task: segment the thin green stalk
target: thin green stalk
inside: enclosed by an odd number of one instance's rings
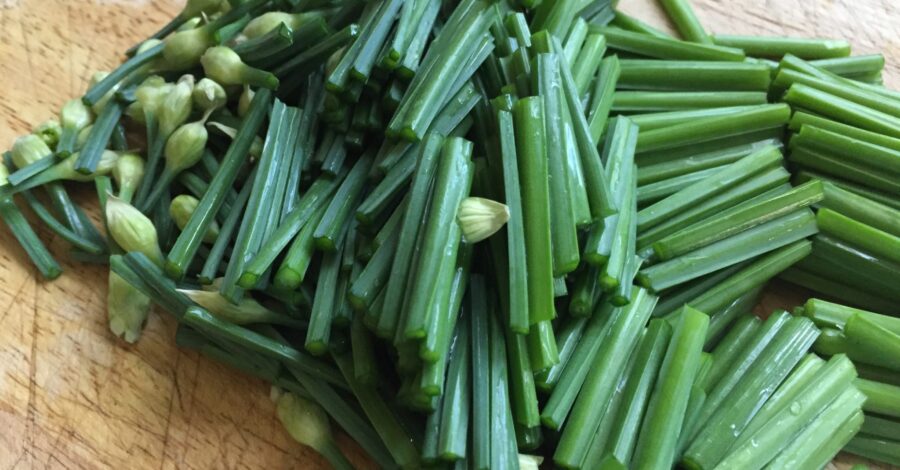
[[[746,468],[754,470],[761,468],[766,462],[785,448],[804,428],[813,423],[820,413],[827,413],[832,406],[841,410],[841,421],[854,413],[865,400],[865,396],[849,384],[856,372],[847,357],[838,356],[822,367],[814,382],[807,385],[790,406],[781,410],[772,417],[764,428],[744,438],[743,432],[740,438],[717,465],[722,468]],[[690,454],[685,458],[694,458]]]
[[[786,125],[790,117],[790,108],[782,104],[754,107],[728,115],[700,119],[642,133],[638,140],[638,152],[667,149],[698,143],[725,136],[730,136],[748,133],[752,131],[765,129]]]
[[[558,465],[570,468],[581,466],[587,454],[594,434],[590,429],[597,429],[605,407],[597,405],[605,403],[610,398],[625,365],[625,359],[634,347],[657,299],[643,290],[638,290],[634,301],[625,308],[616,309],[610,319],[608,332],[595,358],[591,363],[591,369],[577,398],[574,403],[567,425],[562,432],[559,444],[554,454],[554,462]],[[545,425],[548,417],[545,410],[543,417]]]
[[[867,225],[826,208],[822,208],[817,212],[816,220],[822,232],[857,246],[874,255],[896,263],[900,263],[900,237],[895,236]]]
[[[743,204],[722,212],[715,216],[669,236],[653,244],[654,256],[661,261],[671,259],[735,235],[820,201],[823,197],[822,186],[819,182],[809,182],[783,194],[752,204]]]
[[[640,431],[632,464],[636,468],[667,468],[674,464],[676,457],[679,431],[683,423],[688,404],[691,387],[700,362],[700,356],[705,339],[708,317],[700,311],[685,307],[678,323],[674,330],[661,366],[659,376],[654,387]]]
[[[798,83],[791,86],[784,96],[783,100],[792,106],[801,108],[821,115],[827,118],[870,131],[880,133],[893,138],[900,138],[900,118],[878,111],[851,101],[803,84]]]
[[[259,252],[245,264],[243,272],[237,284],[246,289],[252,288],[270,267],[277,257],[292,241],[301,230],[308,227],[310,234],[319,220],[313,216],[318,212],[324,210],[324,205],[342,181],[341,177],[336,178],[320,177],[306,191],[294,209],[283,218],[281,223],[278,227],[264,243]],[[240,199],[246,200],[249,195],[248,187],[253,185],[245,183],[245,189],[242,189]],[[239,207],[244,205],[238,202]],[[248,196],[242,196],[246,192]]]
[[[548,164],[547,175],[549,182],[550,214],[551,244],[554,276],[561,276],[574,270],[579,265],[580,257],[578,248],[577,229],[574,218],[574,214],[567,189],[569,178],[564,145],[565,130],[562,114],[564,103],[561,91],[558,56],[554,54],[538,54],[537,59],[537,71],[538,91],[543,100],[545,128],[544,132]]]
[[[652,113],[726,107],[763,105],[767,102],[766,93],[751,91],[617,91],[613,97],[612,112],[617,113]]]
[[[666,219],[670,218],[690,207],[723,193],[729,188],[778,165],[782,159],[781,153],[774,147],[766,147],[730,165],[722,171],[704,181],[688,187],[677,193],[638,212],[638,229],[640,233],[661,223]]]
[[[760,286],[779,273],[806,256],[811,252],[811,243],[805,240],[801,240],[761,256],[717,286],[711,289],[689,302],[694,308],[715,312],[723,308],[735,299]]]
[[[790,37],[721,35],[715,35],[713,39],[714,43],[721,46],[732,47],[744,50],[748,56],[779,59],[786,55],[791,54],[806,59],[821,59],[850,56],[850,44],[842,40],[795,38]]]
[[[98,116],[92,127],[88,138],[78,154],[78,157],[75,163],[75,170],[80,173],[86,175],[90,175],[96,170],[101,158],[109,143],[111,137],[121,117],[124,110],[124,106],[116,100],[110,100],[103,109]]]
[[[745,53],[739,49],[680,41],[673,38],[665,38],[608,27],[601,27],[592,29],[605,35],[610,48],[658,59],[671,60],[733,61],[738,62],[745,60]]]
[[[640,114],[629,117],[644,131],[648,131],[685,123],[696,119],[719,116],[724,116],[749,109],[751,107],[741,106],[733,107],[706,108],[689,110]]]
[[[886,148],[861,140],[856,139],[834,132],[821,129],[808,125],[804,125],[798,134],[794,135],[791,140],[791,148],[805,147],[828,153],[849,162],[857,165],[875,167],[896,175],[900,173],[900,151]]]
[[[673,39],[671,35],[648,24],[637,18],[628,15],[616,9],[614,18],[610,24],[627,31],[665,39]]]
[[[795,147],[788,158],[799,167],[823,172],[830,175],[839,175],[840,178],[860,184],[870,189],[874,189],[880,192],[887,193],[887,201],[880,199],[882,203],[893,203],[900,195],[900,184],[894,174],[879,171],[874,167],[855,164],[828,151],[821,151],[804,147]]]
[[[528,317],[531,324],[553,319],[556,315],[553,303],[552,249],[550,241],[550,203],[547,152],[544,124],[544,107],[541,98],[527,98],[516,102],[514,117],[516,145],[516,150],[519,157],[519,171],[522,183],[521,195],[525,238],[528,299]]]
[[[710,370],[699,384],[705,391],[712,391],[729,369],[734,366],[734,362],[756,335],[762,323],[760,319],[751,315],[746,315],[738,320],[712,352],[713,361]]]
[[[339,235],[353,213],[358,203],[366,182],[365,178],[371,168],[373,161],[371,154],[367,153],[360,157],[354,165],[328,205],[322,218],[319,222],[313,234],[316,246],[323,251],[334,251],[338,248],[337,243]]]
[[[615,415],[614,423],[605,449],[624,465],[628,466],[635,451],[635,446],[642,421],[662,363],[673,330],[666,321],[658,320],[651,320],[638,347],[634,352],[635,364],[642,364],[632,369],[625,382],[622,404]]]
[[[599,70],[587,109],[590,134],[594,142],[599,144],[601,138],[607,127],[608,118],[612,107],[616,89],[619,84],[621,73],[620,61],[616,55],[606,57],[601,61]]]
[[[660,3],[677,30],[684,39],[691,42],[703,44],[713,44],[712,38],[704,29],[699,19],[691,6],[689,0],[660,0]]]
[[[672,259],[641,270],[638,279],[641,284],[656,291],[667,288],[782,247],[814,234],[817,230],[814,216],[809,209],[800,209],[766,223]]]
[[[900,211],[841,188],[831,183],[826,182],[822,185],[825,198],[820,205],[870,226],[896,236],[900,236]]]
[[[443,138],[436,134],[429,134],[420,145],[415,171],[409,192],[410,200],[405,212],[398,243],[403,249],[398,251],[394,259],[386,288],[385,298],[382,315],[379,320],[376,332],[383,337],[392,337],[397,329],[400,313],[404,307],[405,289],[408,283],[415,255],[412,249],[419,237],[420,226],[419,221],[425,220],[434,175],[443,142]]]
[[[548,393],[552,391],[573,355],[582,338],[582,335],[588,322],[588,318],[572,318],[561,327],[557,331],[555,342],[557,346],[559,361],[552,366],[535,374],[535,381],[536,385],[540,390]]]
[[[61,267],[38,237],[13,201],[10,197],[5,197],[0,200],[0,216],[23,248],[41,275],[46,279],[55,279],[63,272]]]
[[[770,71],[766,65],[746,62],[673,61],[634,59],[620,60],[621,74],[617,87],[621,89],[666,91],[702,91],[709,92],[742,91],[768,91],[771,80]]]
[[[707,420],[699,420],[700,431],[685,451],[683,459],[692,468],[711,468],[728,456],[729,450],[755,415],[797,363],[801,360],[818,335],[818,331],[810,320],[795,317],[788,320],[737,383],[727,397],[728,406],[706,408],[715,410]],[[808,414],[802,421],[799,415],[817,412],[821,407],[813,398],[818,394],[805,394],[812,401],[798,415],[787,410],[782,410],[796,419],[791,423],[805,424],[809,419]],[[827,375],[835,378],[835,383],[846,385],[849,379],[844,373]],[[819,390],[830,399],[835,393],[824,384]],[[765,429],[774,437],[784,430]],[[775,441],[783,445],[786,440],[782,435]],[[847,371],[848,361],[838,369]],[[854,372],[851,365],[849,371]]]

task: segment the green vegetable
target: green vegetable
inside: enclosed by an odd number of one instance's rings
[[[567,425],[563,428],[559,444],[554,454],[554,463],[569,468],[580,466],[587,454],[594,433],[588,431],[597,428],[605,408],[597,403],[605,403],[610,398],[625,364],[625,358],[636,343],[644,325],[649,317],[656,299],[645,291],[639,289],[632,303],[625,308],[616,309],[610,318],[604,340],[599,347],[594,360],[589,362],[592,366],[577,397],[574,401]],[[546,426],[560,426],[562,420],[547,412],[554,409],[549,401],[542,413],[542,420]]]
[[[516,146],[519,163],[518,171],[521,176],[521,191],[526,253],[525,261],[527,268],[528,314],[529,322],[533,325],[539,322],[553,319],[556,315],[553,302],[552,249],[550,239],[550,201],[548,181],[548,165],[546,151],[543,102],[538,98],[527,98],[516,102],[514,115]]]
[[[658,373],[662,364],[672,331],[667,321],[651,320],[635,353],[635,364],[642,365],[632,369],[625,382],[625,387],[622,393],[623,401],[615,415],[606,450],[625,466],[631,461],[643,417],[656,382]]]
[[[682,37],[691,42],[703,44],[713,44],[713,40],[703,27],[696,15],[688,0],[661,0],[660,2],[671,20]]]
[[[330,424],[324,410],[313,402],[290,393],[283,393],[277,401],[277,417],[293,439],[301,443],[311,447],[327,459],[333,467],[340,470],[352,469],[353,467],[338,447],[331,434]]]
[[[688,404],[690,389],[699,366],[700,359],[709,319],[705,314],[689,307],[685,307],[675,328],[650,399],[637,442],[632,464],[635,468],[656,468],[669,467],[675,463],[678,433],[682,426]]]
[[[621,75],[618,82],[618,88],[625,89],[669,91],[688,90],[712,92],[737,91],[767,91],[771,81],[770,71],[765,65],[746,62],[728,62],[625,59],[619,61],[621,68]]]
[[[671,60],[733,61],[740,62],[745,59],[744,52],[734,48],[685,42],[674,39],[648,35],[606,27],[593,29],[605,35],[610,48],[658,59]]]
[[[727,35],[715,35],[713,38],[714,44],[742,49],[749,55],[755,57],[761,57],[780,58],[788,54],[792,54],[805,59],[821,59],[850,56],[850,45],[846,41],[840,40],[818,39],[809,39],[782,37],[743,36]]]
[[[896,418],[900,418],[900,401],[899,397],[900,387],[888,384],[881,383],[863,379],[857,379],[854,383],[857,388],[866,395],[867,399],[862,408],[866,411]]]

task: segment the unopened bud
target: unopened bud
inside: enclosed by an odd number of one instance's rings
[[[466,241],[470,243],[476,243],[489,237],[501,229],[509,219],[509,212],[507,206],[501,203],[488,199],[476,197],[468,197],[462,201],[459,207],[457,219]]]
[[[186,226],[199,205],[199,200],[193,196],[187,195],[179,195],[173,199],[170,205],[170,215],[178,228],[182,231]],[[220,229],[217,222],[213,221],[204,235],[203,241],[206,243],[214,243],[219,235]],[[207,309],[211,308],[201,304]]]
[[[167,37],[164,41],[163,57],[165,66],[171,70],[186,70],[196,66],[207,49],[215,44],[212,30],[206,25],[195,28],[177,32]]]
[[[248,84],[243,87],[243,91],[239,99],[237,108],[238,116],[243,118],[247,115],[255,93]]]
[[[316,403],[291,393],[285,393],[279,397],[276,410],[279,419],[292,438],[298,442],[317,450],[324,449],[332,442],[330,423],[324,410]]]
[[[15,166],[20,169],[26,166],[44,158],[53,153],[46,143],[39,137],[33,134],[29,134],[16,139],[12,149],[12,159]]]
[[[192,94],[194,85],[194,81],[193,77],[189,75],[184,75],[169,93],[163,101],[161,106],[158,111],[159,125],[159,135],[162,138],[167,138],[180,126],[185,123],[192,110]]]
[[[248,66],[243,62],[238,54],[228,47],[222,46],[211,47],[203,54],[201,61],[204,71],[208,77],[223,85],[240,85],[247,84],[276,90],[279,84],[277,77],[269,72]]]
[[[116,183],[119,190],[118,197],[126,202],[130,202],[134,194],[144,175],[145,162],[140,156],[130,153],[126,153],[119,156],[112,171],[113,178]]]
[[[193,101],[195,106],[199,109],[205,112],[212,112],[224,106],[227,101],[227,95],[225,89],[213,80],[206,78],[202,78],[195,86],[193,92]]]
[[[166,167],[176,174],[195,165],[201,159],[207,143],[208,133],[203,123],[199,122],[195,122],[186,124],[178,128],[169,138],[166,144],[165,149]]]
[[[129,343],[135,343],[140,337],[144,328],[151,306],[151,300],[138,289],[133,286],[114,272],[110,270],[109,277],[107,306],[108,314],[108,320],[110,329],[113,334]]]
[[[130,204],[114,196],[109,195],[106,206],[106,215],[107,225],[111,236],[120,247],[127,252],[137,252],[142,253],[155,263],[161,264],[163,259],[159,246],[157,232],[155,227],[150,219]]]

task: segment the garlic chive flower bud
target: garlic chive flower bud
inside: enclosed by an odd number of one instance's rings
[[[173,199],[170,205],[170,215],[178,228],[181,230],[186,226],[199,204],[199,200],[191,195],[179,195]],[[210,244],[215,242],[219,235],[220,228],[216,221],[212,221],[203,238],[204,242]],[[202,304],[206,309],[212,309]]]
[[[135,103],[140,104],[140,107],[145,114],[156,115],[167,97],[176,86],[166,82],[162,77],[156,76],[150,76],[135,89]]]
[[[62,129],[60,122],[55,119],[50,119],[33,128],[33,134],[38,136],[42,140],[52,149],[55,149],[61,137]]]
[[[267,323],[299,328],[305,326],[305,322],[301,322],[288,316],[271,311],[246,294],[237,304],[232,303],[217,291],[201,290],[178,290],[183,294],[202,307],[223,320],[239,325]]]
[[[256,38],[264,35],[276,29],[283,23],[294,32],[302,25],[317,18],[322,18],[322,12],[308,12],[293,14],[280,11],[272,11],[260,15],[249,22],[242,31],[242,35],[248,39]]]
[[[192,94],[194,86],[194,81],[193,77],[189,75],[185,75],[178,82],[165,98],[157,112],[159,123],[159,138],[167,139],[180,126],[185,123],[192,110]]]
[[[248,112],[255,93],[249,85],[244,85],[242,94],[239,99],[237,108],[238,116],[242,118],[245,117]]]
[[[166,169],[176,173],[176,174],[195,165],[201,159],[208,140],[208,132],[202,122],[194,122],[180,126],[169,138],[165,147]]]
[[[63,158],[67,157],[78,148],[77,144],[80,132],[91,124],[93,120],[92,113],[89,107],[84,104],[81,99],[75,99],[67,102],[62,108],[60,112],[60,120],[62,128],[59,143],[57,147],[58,157]]]
[[[20,169],[26,166],[53,154],[52,150],[48,146],[41,138],[33,134],[29,134],[16,139],[12,149],[12,160],[15,166]]]
[[[192,96],[194,106],[205,113],[210,113],[226,105],[227,99],[227,95],[225,89],[215,81],[208,78],[203,78],[195,85]]]
[[[208,138],[208,133],[202,121],[182,125],[169,137],[164,149],[165,161],[165,166],[151,193],[140,203],[140,209],[145,212],[153,207],[176,177],[183,171],[195,165],[202,157]]]
[[[109,328],[113,334],[129,343],[135,343],[140,337],[144,328],[151,306],[151,299],[111,270],[109,274],[107,305]]]
[[[276,412],[279,419],[291,437],[298,442],[312,448],[325,457],[334,468],[339,469],[353,468],[346,459],[334,442],[329,421],[325,411],[316,403],[291,393],[283,393],[278,399],[276,406]]]
[[[476,243],[489,237],[501,229],[509,219],[509,212],[507,206],[501,203],[488,199],[476,197],[468,197],[462,201],[458,210],[457,219],[467,243]]]
[[[114,196],[110,195],[107,200],[106,209],[107,226],[111,236],[120,247],[127,252],[138,252],[142,253],[155,263],[160,264],[164,261],[158,242],[157,231],[151,220],[130,204]]]
[[[246,65],[237,53],[225,46],[210,47],[203,55],[201,61],[205,74],[210,78],[224,85],[240,85],[247,84],[272,89],[277,89],[280,81],[272,73]]]
[[[167,37],[164,41],[163,58],[163,62],[166,68],[170,70],[186,70],[195,67],[199,62],[201,57],[207,49],[215,45],[214,32],[208,24],[196,28],[177,32]]]
[[[118,188],[118,197],[124,201],[130,203],[137,188],[144,175],[144,170],[145,162],[140,156],[126,152],[119,157],[112,171],[113,178]]]

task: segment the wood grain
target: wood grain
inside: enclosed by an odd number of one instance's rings
[[[142,341],[131,347],[118,341],[107,331],[105,314],[106,268],[66,262],[65,244],[46,233],[41,233],[67,272],[54,283],[41,282],[5,226],[0,235],[0,469],[82,468],[86,469],[327,468],[318,455],[290,440],[277,423],[266,385],[189,352],[179,351],[174,345],[174,321],[163,315],[152,315]],[[55,114],[63,102],[81,94],[92,71],[114,68],[123,49],[151,33],[180,9],[174,0],[0,0],[0,147],[11,145],[14,138]],[[701,18],[714,32],[810,35],[850,38],[857,53],[883,51],[888,58],[887,83],[896,85],[900,79],[900,11],[893,0],[720,0],[695,0]],[[651,0],[622,0],[624,10],[657,24],[664,24],[663,17]],[[781,289],[781,293],[765,297],[765,309],[800,301],[803,293]],[[75,192],[86,207],[93,207],[93,191],[85,189]],[[344,439],[342,443],[347,449],[356,448]]]

